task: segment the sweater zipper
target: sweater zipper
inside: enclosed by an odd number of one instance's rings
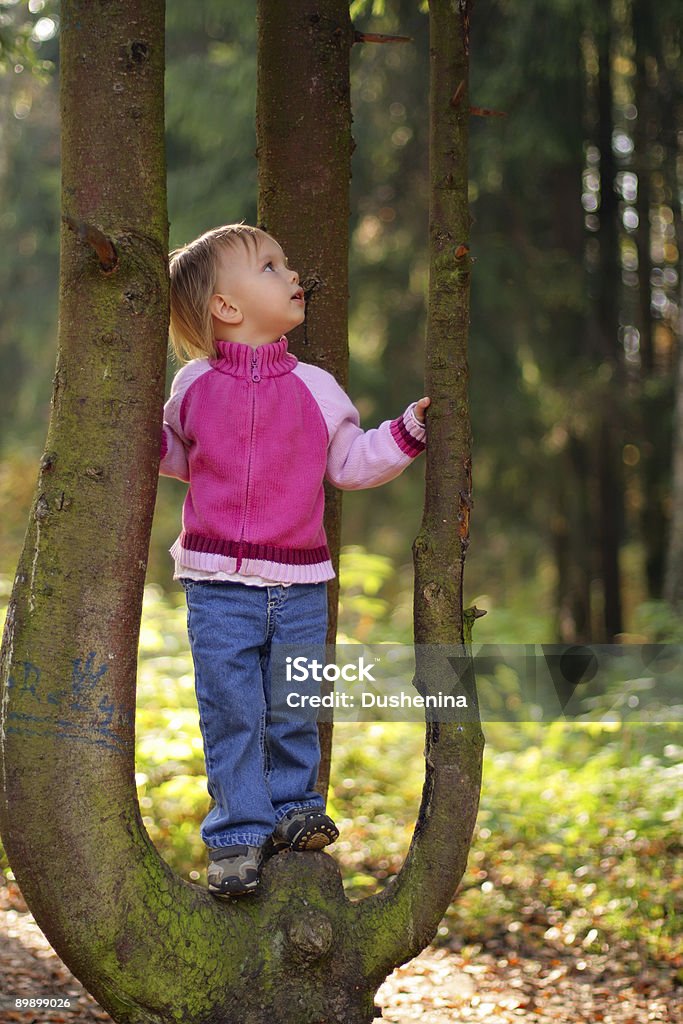
[[[245,499],[245,505],[236,563],[236,572],[240,569],[243,560],[242,551],[247,519],[248,518],[252,461],[254,442],[255,400],[255,388],[251,388],[251,403],[250,442],[247,469],[247,475]],[[258,357],[256,351],[253,351],[251,356],[250,379],[253,384],[260,382],[261,378],[258,372]]]

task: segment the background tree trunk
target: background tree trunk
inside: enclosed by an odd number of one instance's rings
[[[657,165],[654,148],[667,133],[663,113],[670,105],[662,102],[662,85],[656,79],[666,74],[657,42],[657,24],[644,0],[633,0],[631,15],[635,62],[635,97],[637,113],[634,136],[638,223],[636,238],[638,254],[638,312],[640,379],[634,411],[636,415],[636,435],[640,457],[638,467],[641,484],[640,532],[644,549],[645,579],[648,599],[661,599],[664,581],[667,529],[666,500],[669,488],[670,456],[670,424],[673,411],[673,387],[669,368],[656,365],[652,305],[651,211],[653,207],[653,170]],[[675,186],[668,201],[675,204]],[[671,162],[667,151],[664,168]]]
[[[678,339],[674,383],[675,407],[673,415],[671,504],[664,586],[664,597],[676,611],[683,609],[683,204],[680,198],[683,185],[683,176],[673,168],[672,179],[672,193],[679,198],[672,200],[676,219],[676,238],[679,256],[679,278]],[[675,82],[676,94],[680,98],[683,93],[683,76]]]
[[[351,153],[350,52],[354,39],[347,0],[323,0],[303,5],[294,0],[258,0],[258,28],[257,145],[259,174],[258,223],[281,243],[291,265],[298,270],[307,301],[306,322],[290,335],[290,348],[300,359],[323,367],[345,388],[348,380],[348,285],[349,186]],[[337,628],[339,550],[341,529],[341,492],[326,483],[325,527],[337,577],[328,583],[328,644],[334,645]],[[333,725],[319,723],[322,756],[317,789],[326,797],[329,781]]]
[[[600,153],[599,265],[596,304],[599,352],[604,366],[609,369],[609,387],[597,419],[595,432],[599,555],[603,594],[602,616],[605,639],[610,643],[622,630],[620,552],[623,529],[623,489],[621,453],[623,445],[623,427],[620,396],[614,397],[614,383],[623,379],[618,339],[620,279],[618,249],[618,200],[616,192],[616,166],[613,149],[612,34],[611,0],[603,0],[596,10],[598,62],[598,146]]]

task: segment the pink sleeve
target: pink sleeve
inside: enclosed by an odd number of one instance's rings
[[[194,360],[183,367],[174,378],[170,396],[164,407],[159,474],[177,478],[185,482],[189,482],[189,471],[187,457],[187,451],[190,442],[184,433],[181,418],[183,400],[188,389],[196,379],[211,368],[207,360]]]
[[[378,486],[398,476],[425,448],[426,431],[423,425],[418,422],[413,412],[415,403],[411,404],[402,415],[393,420],[384,421],[379,427],[365,431],[361,429],[358,411],[344,391],[330,374],[318,368],[299,363],[295,370],[315,397],[327,424],[329,435],[327,466],[327,478],[340,489],[349,490]]]
[[[173,477],[189,483],[189,472],[185,447],[179,436],[175,434],[171,427],[164,422],[161,445],[161,459],[159,469],[160,475]]]

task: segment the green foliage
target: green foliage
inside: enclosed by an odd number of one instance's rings
[[[556,724],[548,726],[515,725],[512,749],[505,750],[513,728],[488,729],[481,808],[467,871],[459,894],[439,929],[440,942],[478,947],[504,939],[513,946],[522,943],[607,952],[613,945],[632,947],[645,954],[672,960],[683,951],[676,917],[681,911],[681,844],[677,823],[683,803],[680,733],[666,727],[574,726]],[[349,725],[336,727],[333,808],[341,820],[341,838],[336,848],[344,866],[348,891],[357,897],[373,891],[398,870],[410,838],[421,782],[423,733],[421,727],[402,724],[364,726],[363,730]]]
[[[186,615],[183,594],[176,594],[174,601],[165,599],[159,587],[147,587],[145,597],[144,616],[141,630],[136,727],[136,781],[143,820],[154,843],[163,851],[172,851],[171,863],[175,867],[201,861],[203,847],[196,824],[204,815],[207,800],[202,741],[199,731],[192,665],[186,638]]]
[[[59,156],[57,88],[54,73],[57,57],[55,4],[37,0],[28,7],[25,3],[0,3],[0,136],[2,140],[0,162],[0,357],[4,369],[0,379],[0,450],[6,452],[21,439],[22,445],[41,436],[46,428],[45,410],[49,396],[49,381],[53,372],[57,309]]]
[[[172,246],[183,244],[204,231],[223,223],[245,220],[254,222],[256,207],[256,174],[254,113],[256,84],[256,29],[254,4],[226,4],[220,0],[204,0],[191,4],[170,0],[167,4],[167,48],[166,111],[169,219]]]
[[[20,74],[26,70],[44,82],[54,69],[53,61],[44,58],[41,52],[41,42],[54,37],[58,24],[58,3],[54,0],[32,0],[27,4],[17,0],[0,0],[0,75]]]
[[[635,619],[635,629],[644,634],[655,643],[666,643],[683,644],[683,623],[679,614],[666,601],[645,601],[638,607]]]

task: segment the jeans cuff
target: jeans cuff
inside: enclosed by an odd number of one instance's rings
[[[212,850],[225,848],[229,846],[238,845],[246,845],[258,847],[263,846],[269,837],[270,833],[267,834],[246,832],[237,832],[233,835],[225,836],[222,841],[217,841],[210,847],[206,844],[208,849]]]

